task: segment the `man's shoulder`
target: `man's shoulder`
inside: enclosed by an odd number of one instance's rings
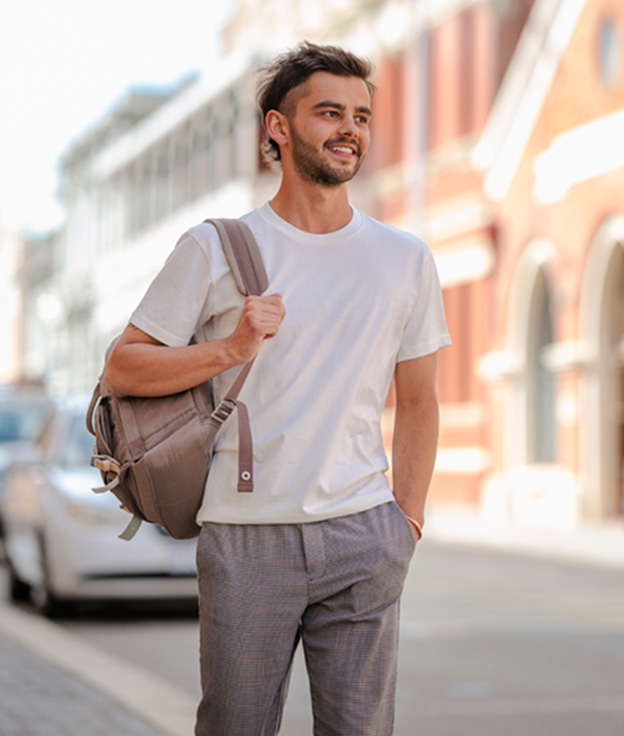
[[[210,220],[220,218],[215,217],[207,219],[189,227],[179,239],[178,244],[184,241],[194,241],[204,252],[209,253],[214,249],[220,249],[221,247],[218,232],[214,224]],[[253,219],[255,210],[242,215],[239,219],[249,224]]]
[[[376,219],[365,213],[360,213],[363,220],[363,229],[366,234],[377,239],[383,239],[384,244],[390,244],[400,248],[404,248],[418,252],[426,252],[430,251],[428,244],[420,237],[414,233],[409,231]]]
[[[201,246],[207,245],[218,239],[218,235],[215,226],[211,223],[205,220],[194,225],[188,228],[181,238],[189,238],[194,240]]]

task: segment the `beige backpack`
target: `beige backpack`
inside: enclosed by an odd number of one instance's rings
[[[215,435],[234,409],[238,410],[239,448],[238,492],[253,491],[253,445],[247,409],[237,398],[252,365],[247,363],[222,401],[215,408],[210,381],[178,394],[158,398],[114,397],[102,376],[95,388],[87,415],[87,427],[96,438],[91,464],[100,470],[105,486],[92,489],[97,493],[110,491],[116,495],[123,509],[134,515],[119,537],[130,540],[144,520],[160,525],[175,539],[196,538],[200,530],[195,518],[202,501],[206,479],[209,472]],[[241,220],[209,220],[216,228],[238,289],[243,295],[259,295],[266,289],[268,280],[255,239],[247,225]],[[107,360],[112,348],[112,344],[107,351]]]

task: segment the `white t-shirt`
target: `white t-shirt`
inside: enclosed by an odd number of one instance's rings
[[[235,411],[217,434],[213,459],[198,520],[225,523],[300,523],[331,518],[364,511],[394,498],[385,474],[388,468],[379,422],[397,362],[427,355],[449,344],[437,271],[429,246],[414,236],[383,224],[355,210],[347,226],[328,235],[303,232],[279,218],[268,203],[243,217],[257,238],[269,279],[268,293],[282,293],[286,314],[277,336],[264,342],[240,395],[249,410],[254,446],[254,492],[237,492],[238,433]],[[201,329],[206,340],[224,338],[235,329],[244,300],[231,275],[214,227],[203,222],[183,235],[133,315],[130,322],[169,346],[184,346]],[[234,368],[213,379],[216,402],[222,398],[241,368]]]

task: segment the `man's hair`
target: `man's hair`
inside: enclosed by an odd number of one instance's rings
[[[308,42],[303,42],[295,48],[279,56],[259,70],[261,77],[257,93],[257,99],[260,109],[265,132],[261,150],[268,161],[281,161],[279,145],[269,137],[266,128],[266,115],[271,110],[277,110],[287,115],[294,113],[294,100],[288,98],[291,91],[307,81],[310,76],[317,72],[326,72],[339,76],[360,78],[364,81],[372,98],[376,86],[369,80],[373,70],[371,63],[339,47],[330,45],[319,45]]]

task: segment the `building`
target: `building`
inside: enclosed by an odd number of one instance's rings
[[[619,142],[624,116],[622,45],[624,6],[616,0],[337,0],[309,4],[299,0],[240,0],[224,32],[226,53],[216,69],[149,104],[136,91],[111,112],[114,128],[107,119],[65,156],[63,189],[69,218],[60,239],[61,258],[57,286],[65,316],[53,384],[62,389],[89,389],[100,371],[104,347],[122,328],[143,291],[186,226],[207,217],[236,215],[263,202],[275,188],[276,177],[258,156],[259,121],[254,103],[254,70],[265,55],[303,38],[340,43],[371,58],[377,67],[372,150],[350,192],[355,205],[388,222],[423,235],[433,248],[441,277],[453,344],[440,357],[441,444],[431,497],[434,505],[476,509],[494,519],[511,519],[553,527],[591,519],[618,518],[624,511],[623,347],[624,311],[624,149]],[[388,428],[392,420],[392,397],[387,408]]]
[[[441,396],[460,400],[446,403],[441,446],[465,453],[467,464],[473,463],[472,484],[467,483],[455,460],[439,468],[436,490],[442,495],[475,504],[492,515],[548,525],[568,525],[579,519],[611,518],[623,513],[623,439],[624,225],[621,194],[624,183],[624,162],[618,141],[624,114],[624,86],[621,39],[624,28],[624,8],[619,2],[535,1],[526,21],[479,139],[462,165],[450,169],[446,180],[428,176],[428,211],[445,206],[457,217],[462,199],[480,210],[481,221],[468,221],[448,238],[430,237],[439,254],[476,237],[489,257],[489,268],[471,282],[444,291],[454,340],[455,361],[442,363]],[[471,366],[463,382],[452,373]]]

